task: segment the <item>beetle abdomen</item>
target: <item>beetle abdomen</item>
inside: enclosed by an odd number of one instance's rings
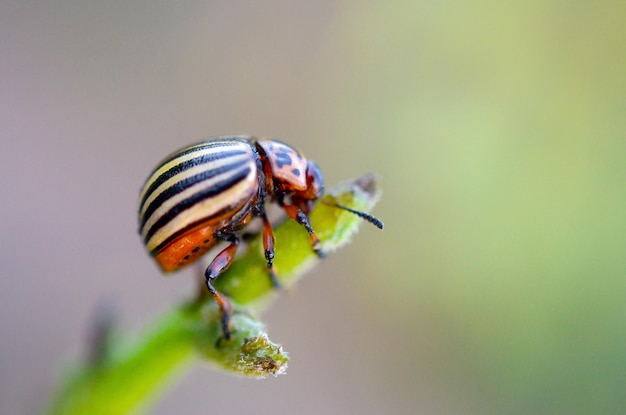
[[[140,198],[139,219],[139,231],[149,251],[155,256],[175,240],[178,247],[173,251],[198,251],[195,246],[187,246],[187,242],[193,244],[196,238],[189,238],[190,234],[201,230],[204,241],[215,232],[222,218],[237,215],[236,210],[246,206],[248,201],[258,193],[257,156],[247,139],[226,137],[206,141],[182,149],[166,158],[153,172],[144,185]]]

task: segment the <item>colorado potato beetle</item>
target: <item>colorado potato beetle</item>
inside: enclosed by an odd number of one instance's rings
[[[229,244],[216,255],[205,272],[206,286],[221,310],[223,335],[228,340],[231,335],[229,316],[232,310],[229,300],[214,288],[213,283],[232,263],[243,231],[253,217],[260,217],[262,224],[262,237],[269,276],[275,287],[279,284],[273,269],[274,249],[274,235],[265,210],[265,203],[276,202],[289,217],[303,226],[309,234],[312,249],[320,256],[324,256],[319,240],[311,226],[308,217],[316,200],[323,195],[324,187],[321,172],[317,165],[291,146],[273,139],[258,139],[246,136],[224,136],[210,139],[185,147],[169,155],[154,169],[144,184],[140,194],[138,221],[140,234],[147,249],[164,272],[176,271],[194,262],[219,242],[225,241]],[[374,216],[339,205],[335,206],[353,213],[382,229],[383,223]]]

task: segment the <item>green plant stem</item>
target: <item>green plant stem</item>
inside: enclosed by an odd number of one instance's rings
[[[250,242],[246,252],[236,259],[228,271],[217,280],[216,288],[231,298],[235,310],[231,318],[233,337],[228,341],[221,338],[220,317],[219,309],[210,296],[201,296],[177,306],[163,314],[151,325],[130,339],[114,339],[110,336],[102,335],[98,344],[92,345],[98,352],[95,359],[68,372],[56,396],[44,414],[82,415],[141,413],[147,405],[172,379],[189,365],[198,361],[206,361],[225,370],[249,377],[258,378],[285,373],[288,357],[280,346],[270,341],[261,324],[252,314],[266,306],[278,293],[270,284],[260,236]],[[321,241],[324,252],[331,252],[346,244],[362,222],[357,216],[332,206],[335,202],[356,210],[370,211],[378,199],[374,177],[369,175],[355,181],[343,183],[335,188],[319,202],[309,218]],[[276,248],[275,267],[283,286],[290,287],[319,260],[311,248],[308,235],[300,225],[289,219],[275,228]]]

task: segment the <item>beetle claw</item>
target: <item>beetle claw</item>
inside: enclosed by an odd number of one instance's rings
[[[226,339],[226,340],[230,340],[232,337],[232,333],[230,325],[230,318],[229,314],[223,314],[221,319],[221,323],[223,335],[222,337]]]
[[[272,288],[277,290],[281,290],[284,288],[282,284],[280,282],[277,275],[276,274],[271,268],[269,271],[270,281],[271,279]]]

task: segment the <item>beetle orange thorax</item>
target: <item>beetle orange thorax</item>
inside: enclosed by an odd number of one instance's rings
[[[293,148],[285,144],[275,140],[257,142],[265,155],[264,172],[266,176],[266,185],[268,193],[273,195],[276,191],[280,192],[289,193],[304,191],[307,189],[307,180],[306,176],[307,166],[307,160],[303,155]]]

